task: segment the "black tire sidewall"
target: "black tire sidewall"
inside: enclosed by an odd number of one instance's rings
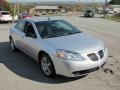
[[[12,38],[10,38],[10,47],[12,51],[16,51],[17,49],[15,46],[14,42]],[[12,49],[11,44],[12,42],[14,46],[14,49]]]

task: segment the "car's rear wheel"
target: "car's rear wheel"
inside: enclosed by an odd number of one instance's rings
[[[16,51],[17,49],[15,46],[14,42],[12,38],[10,38],[10,47],[12,51]]]
[[[43,73],[48,77],[53,77],[57,74],[55,74],[55,69],[53,63],[51,59],[48,55],[44,54],[42,54],[40,58],[40,65]]]

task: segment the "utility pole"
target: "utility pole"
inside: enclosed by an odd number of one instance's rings
[[[107,0],[105,0],[105,8],[107,8]]]
[[[17,2],[15,0],[14,7],[14,16],[16,13]]]
[[[79,6],[81,4],[81,0],[79,0]]]
[[[1,3],[1,8],[3,12],[3,2],[5,1],[2,0]]]
[[[79,5],[78,3],[79,11],[81,6],[81,1],[79,0]]]
[[[105,0],[104,12],[104,18],[106,16],[107,12],[107,0]]]
[[[19,7],[19,0],[17,0],[17,14],[19,15],[20,12]]]
[[[95,1],[93,0],[93,10],[95,7]]]
[[[95,10],[95,0],[93,0],[93,8],[92,13],[93,11],[93,16],[94,18]]]

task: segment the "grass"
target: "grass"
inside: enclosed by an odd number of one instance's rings
[[[120,16],[119,15],[115,15],[113,16],[106,16],[105,20],[106,19],[114,21],[120,22]]]

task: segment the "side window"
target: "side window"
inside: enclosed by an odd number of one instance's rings
[[[24,30],[26,22],[24,21],[22,21],[18,23],[15,27],[19,30],[23,32],[24,32]]]
[[[44,22],[38,23],[40,22],[37,22],[35,23],[39,33],[42,38],[44,26]]]
[[[51,27],[51,23],[47,23],[47,21],[44,25],[43,36],[45,37],[53,35],[53,32]]]
[[[36,34],[34,30],[34,28],[32,24],[33,23],[27,22],[26,21],[25,27],[25,31],[23,31],[27,34],[31,35],[31,37],[37,36],[36,35]]]

